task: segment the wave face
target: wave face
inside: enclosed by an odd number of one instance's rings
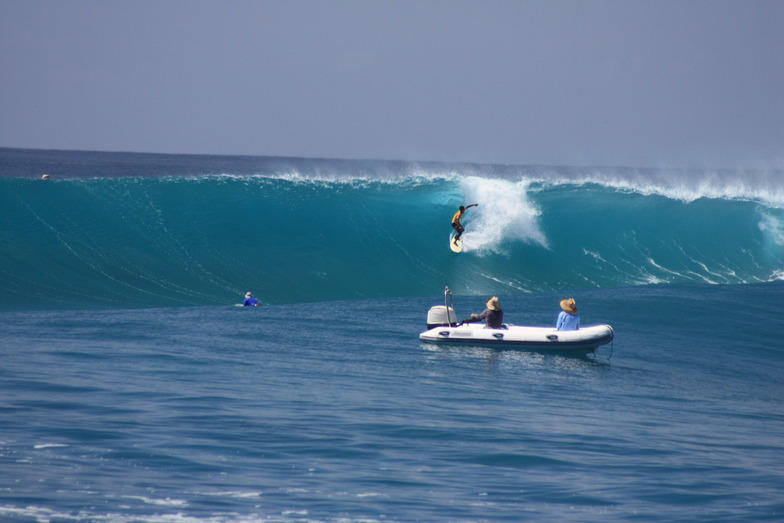
[[[784,193],[781,172],[691,172],[462,165],[237,157],[181,156],[3,150],[0,181],[0,308],[8,309],[155,307],[238,303],[249,289],[265,303],[293,303],[340,299],[440,295],[447,284],[456,294],[502,295],[595,287],[677,283],[748,283],[784,279]],[[464,253],[454,255],[447,246],[451,217],[460,204],[480,203],[465,214]],[[40,180],[41,172],[54,172],[49,180]]]

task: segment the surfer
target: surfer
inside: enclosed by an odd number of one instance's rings
[[[559,301],[562,309],[558,316],[556,324],[556,329],[560,331],[579,330],[579,315],[577,309],[575,300],[571,298]]]
[[[254,298],[251,292],[247,292],[245,296],[245,300],[244,301],[243,306],[258,306],[260,305],[255,297]]]
[[[471,323],[480,321],[486,318],[486,327],[497,329],[503,328],[503,314],[498,297],[493,296],[486,304],[486,309],[480,314],[472,313],[468,319],[464,319],[461,323]]]
[[[460,239],[462,234],[465,230],[461,223],[461,219],[466,210],[471,207],[478,206],[478,204],[473,204],[466,206],[460,206],[458,211],[454,215],[452,219],[452,226],[457,232],[453,240],[454,244]]]

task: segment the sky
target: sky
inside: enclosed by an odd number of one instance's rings
[[[0,147],[83,150],[466,162],[531,165],[604,165],[642,167],[784,168],[784,0],[411,0],[270,1],[266,0],[0,0]]]

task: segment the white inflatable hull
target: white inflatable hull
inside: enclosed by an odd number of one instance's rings
[[[435,326],[420,334],[420,341],[444,344],[486,346],[547,352],[552,351],[582,354],[593,352],[597,347],[609,343],[614,337],[613,329],[608,325],[599,325],[583,327],[575,331],[558,331],[553,328],[508,325],[506,329],[490,329],[479,323],[474,323],[458,326]]]

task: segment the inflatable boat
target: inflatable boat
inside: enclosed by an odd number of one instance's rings
[[[458,324],[453,304],[450,304],[451,294],[447,288],[445,292],[445,305],[434,306],[428,311],[427,322],[427,330],[418,335],[421,341],[431,343],[461,345],[485,346],[546,352],[566,352],[576,354],[587,354],[612,341],[615,333],[610,325],[596,325],[583,327],[572,331],[559,331],[552,327],[518,326],[506,323],[500,329],[488,328],[480,323]]]

